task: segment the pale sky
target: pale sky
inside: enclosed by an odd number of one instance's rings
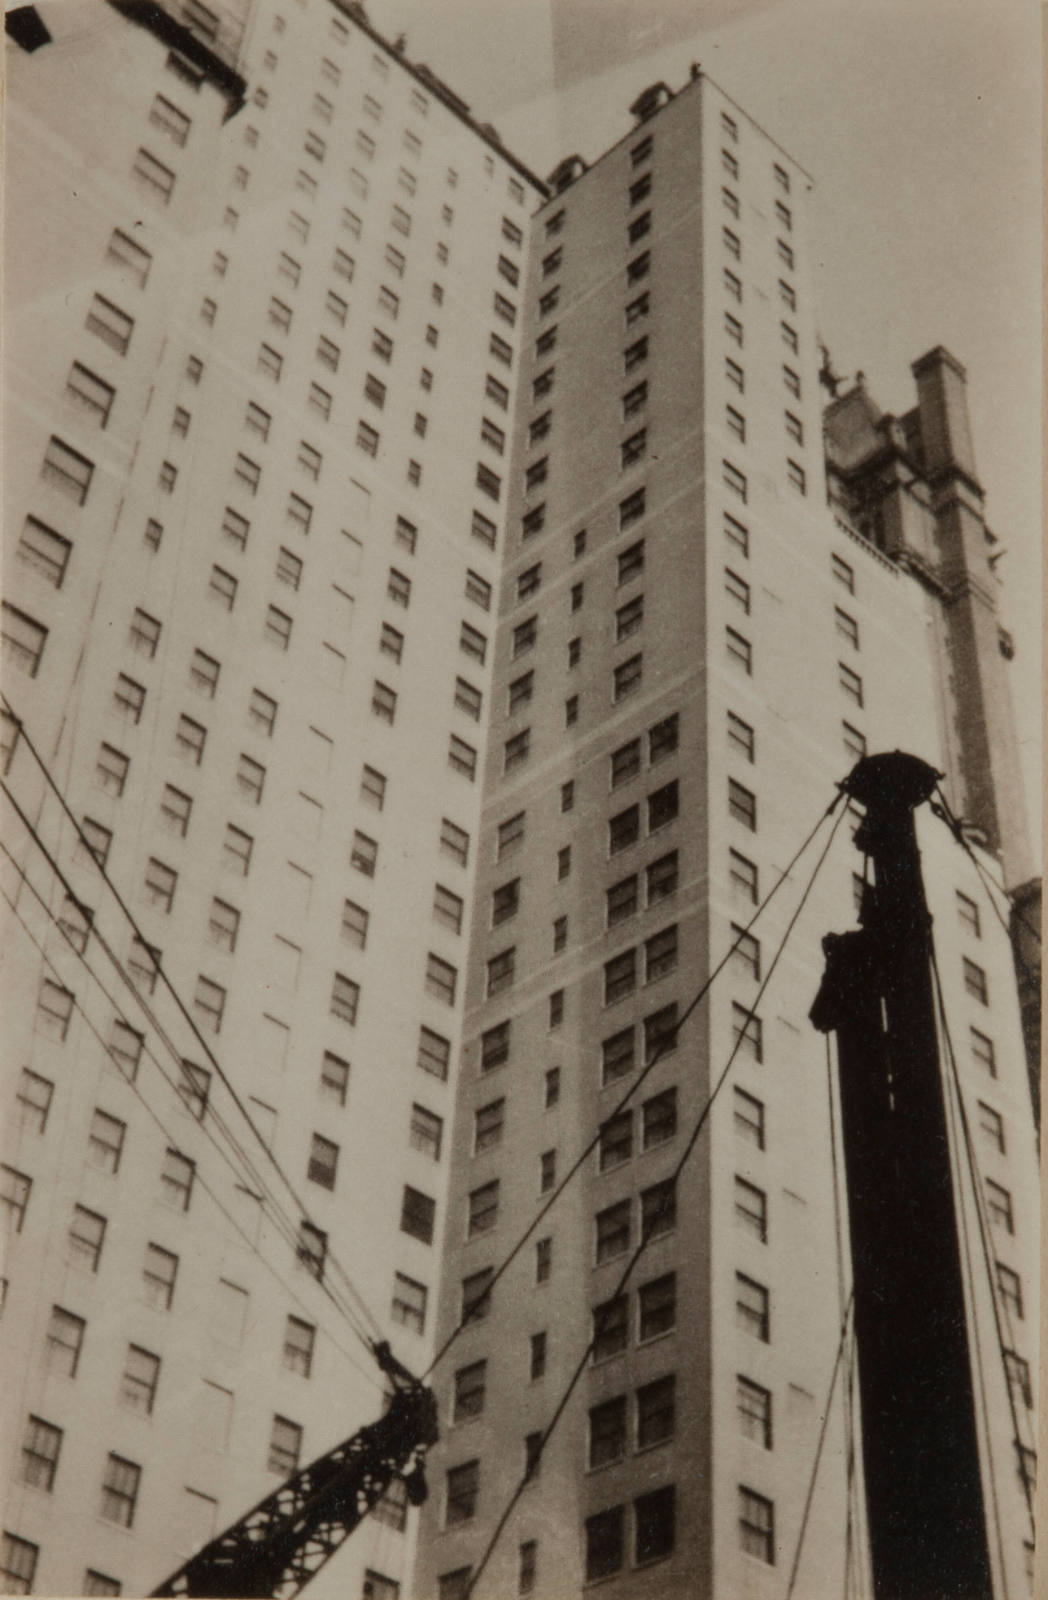
[[[543,178],[566,153],[593,159],[630,129],[628,106],[644,86],[661,78],[679,88],[695,60],[810,172],[815,182],[812,219],[818,244],[815,286],[821,332],[838,371],[850,377],[861,367],[874,397],[885,410],[903,414],[915,401],[909,364],[942,343],[967,367],[977,463],[986,494],[987,519],[1008,553],[999,564],[1002,621],[1015,635],[1018,651],[1012,670],[1031,826],[1040,828],[1041,364],[1041,50],[1039,6],[1032,0],[604,0],[368,0],[369,14],[384,33],[406,32],[408,59],[426,62],[470,103],[477,120],[494,122],[505,144]]]

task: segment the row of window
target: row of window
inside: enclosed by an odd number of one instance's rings
[[[50,1493],[53,1489],[63,1438],[63,1430],[41,1418],[31,1415],[27,1419],[21,1451],[21,1480],[23,1484]],[[110,1452],[103,1473],[99,1515],[127,1529],[133,1525],[142,1472],[141,1466]]]

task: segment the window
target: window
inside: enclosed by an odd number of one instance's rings
[[[747,1553],[770,1565],[775,1563],[774,1522],[774,1507],[771,1501],[744,1486],[740,1486],[738,1519],[740,1547]]]
[[[4,1592],[10,1594],[32,1594],[39,1549],[36,1544],[12,1534],[4,1532],[0,1560],[0,1578]],[[85,1593],[100,1592],[85,1588]]]
[[[430,952],[427,956],[425,983],[426,991],[450,1006],[455,1004],[455,999],[458,973],[455,967]]]
[[[320,1090],[323,1096],[345,1106],[349,1075],[349,1064],[329,1051],[325,1051],[322,1060],[320,1080]]]
[[[552,1239],[548,1238],[537,1240],[535,1250],[535,1283],[543,1283],[549,1281],[552,1269]]]
[[[770,1342],[770,1298],[767,1288],[741,1273],[736,1272],[736,1326],[765,1343]]]
[[[745,389],[745,374],[742,366],[726,355],[725,360],[725,375],[727,382],[741,394]],[[728,407],[728,425],[740,440],[745,440],[745,422],[739,413]]]
[[[22,1448],[21,1482],[48,1492],[52,1491],[63,1438],[63,1430],[31,1414],[27,1419]]]
[[[286,1323],[282,1357],[284,1367],[308,1379],[311,1375],[316,1330],[314,1326],[292,1315],[288,1315]]]
[[[115,229],[111,236],[106,253],[106,259],[125,269],[138,287],[145,287],[152,263],[152,253],[120,229]]]
[[[462,866],[466,866],[468,861],[469,837],[467,832],[445,818],[441,822],[440,839],[440,846],[442,853],[448,856]]]
[[[503,1064],[509,1059],[510,1049],[511,1023],[506,1021],[484,1032],[481,1037],[481,1058],[480,1063],[481,1071],[486,1073]]]
[[[969,1028],[971,1054],[977,1065],[994,1077],[997,1076],[994,1044],[992,1040],[973,1027]]]
[[[505,742],[504,751],[504,772],[508,772],[528,759],[530,746],[530,729],[525,729]]]
[[[987,976],[984,970],[966,957],[962,957],[962,967],[964,987],[967,993],[984,1005],[989,1005]]]
[[[54,1087],[52,1082],[27,1068],[22,1067],[17,1094],[19,1105],[19,1124],[22,1129],[40,1134],[44,1132]]]
[[[1009,1384],[1021,1403],[1027,1408],[1032,1409],[1033,1399],[1029,1363],[1012,1350],[1003,1350],[1005,1369]]]
[[[645,940],[645,981],[650,983],[658,980],[676,967],[678,956],[678,930],[676,924]]]
[[[987,1209],[991,1223],[1010,1235],[1015,1233],[1012,1197],[1009,1191],[990,1178],[984,1178]]]
[[[487,636],[466,622],[462,622],[460,626],[459,648],[462,652],[483,664],[486,660]],[[519,630],[514,630],[514,640],[516,644],[516,635]],[[515,647],[514,654],[518,653]]]
[[[254,838],[231,824],[227,824],[223,845],[223,863],[243,877],[248,875]]]
[[[834,553],[831,558],[833,579],[838,583],[850,594],[855,594],[855,580],[853,567]]]
[[[394,1278],[394,1286],[391,1310],[391,1320],[419,1334],[423,1333],[425,1325],[425,1317],[428,1294],[427,1287],[396,1271]]]
[[[451,1526],[470,1520],[475,1515],[479,1488],[479,1461],[473,1460],[448,1470],[446,1494],[446,1525]]]
[[[648,829],[649,835],[676,819],[679,809],[679,786],[677,779],[652,792],[648,797],[647,803],[648,817]]]
[[[512,985],[514,980],[515,956],[515,948],[511,947],[489,959],[487,963],[487,993],[489,997]]]
[[[61,588],[73,543],[30,514],[25,521],[17,549],[18,557],[57,588]],[[35,658],[38,663],[40,651],[35,648],[36,641],[32,630],[40,625],[24,626],[32,621],[23,613],[15,612],[14,616],[23,618],[23,625],[18,631],[20,642],[26,653],[20,658],[26,666]],[[15,653],[19,656],[18,643],[12,630],[10,637]],[[5,610],[5,643],[10,635]],[[40,629],[41,638],[40,649],[47,630]]]
[[[473,1150],[475,1155],[498,1144],[502,1141],[505,1099],[500,1098],[477,1109],[474,1114],[474,1137]]]
[[[360,985],[343,974],[336,972],[333,976],[332,988],[329,1003],[330,1015],[355,1026],[360,995]]]
[[[56,436],[52,436],[45,451],[41,469],[41,477],[81,506],[85,503],[95,468],[92,462]]]
[[[611,1004],[634,991],[637,980],[637,953],[635,949],[630,949],[604,963],[604,1004]]]
[[[631,285],[643,280],[649,274],[651,259],[649,251],[644,251],[629,262],[627,266],[627,283]]]
[[[622,1459],[626,1452],[627,1432],[626,1401],[624,1395],[604,1402],[589,1409],[589,1430],[588,1467],[594,1469]]]
[[[601,1125],[599,1139],[599,1168],[602,1172],[631,1159],[633,1151],[633,1134],[632,1111],[626,1110],[612,1117]]]
[[[460,1369],[454,1375],[452,1418],[453,1423],[458,1423],[480,1414],[484,1411],[487,1361],[481,1360]]]
[[[139,986],[150,994],[154,993],[160,958],[160,951],[140,940],[137,936],[133,939],[127,965],[130,972]]]
[[[300,1457],[303,1431],[301,1426],[276,1414],[273,1418],[266,1468],[286,1479],[297,1471]]]
[[[307,1179],[329,1190],[334,1190],[335,1185],[339,1152],[339,1146],[317,1133],[313,1132],[307,1169]]]
[[[748,675],[752,675],[753,665],[753,651],[751,642],[731,627],[727,627],[725,631],[726,649],[728,657],[736,662]]]
[[[806,494],[806,474],[803,468],[791,459],[787,459],[787,477],[792,487],[802,494]]]
[[[146,696],[146,688],[121,672],[117,677],[113,693],[113,703],[118,712],[135,726],[140,720]]]
[[[734,1209],[736,1225],[751,1234],[762,1243],[766,1243],[768,1226],[767,1215],[767,1197],[764,1191],[736,1175],[734,1190]]]
[[[366,909],[347,899],[344,903],[341,927],[342,936],[350,943],[361,949],[365,948],[366,944],[369,920],[369,914]]]
[[[610,819],[608,824],[609,832],[609,854],[613,854],[632,845],[640,836],[640,806],[635,804]]]
[[[789,392],[797,398],[801,397],[801,381],[799,375],[787,365],[783,365],[782,372],[784,385]]]
[[[108,1457],[103,1480],[102,1499],[100,1514],[106,1519],[125,1527],[132,1527],[141,1475],[141,1467],[112,1453]]]
[[[866,755],[866,740],[864,735],[850,724],[845,721],[842,725],[843,746],[846,754],[855,762]]]
[[[439,1161],[441,1153],[443,1130],[443,1119],[416,1103],[412,1107],[409,1131],[409,1142],[412,1148],[435,1161]]]
[[[653,1061],[660,1056],[665,1056],[677,1047],[677,1001],[669,1005],[665,1005],[645,1018],[645,1061]]]
[[[297,1248],[297,1256],[307,1271],[319,1281],[323,1281],[327,1248],[327,1234],[306,1221],[300,1224]]]
[[[145,1300],[157,1309],[165,1310],[170,1309],[178,1267],[178,1257],[154,1244],[147,1244],[143,1273]]]
[[[457,736],[452,734],[449,739],[448,763],[451,768],[466,777],[471,781],[475,780],[477,765],[477,752],[475,748]]]
[[[483,492],[496,501],[500,499],[501,489],[501,478],[483,463],[478,463],[476,471],[476,484]]]
[[[1022,1286],[1020,1276],[1001,1262],[996,1262],[997,1287],[1000,1299],[1007,1312],[1022,1321],[1024,1314]]]
[[[525,812],[520,812],[499,825],[497,836],[497,858],[501,858],[523,842],[525,830]]]
[[[733,779],[728,779],[728,803],[729,815],[752,831],[756,831],[756,796]]]
[[[186,1212],[189,1208],[195,1171],[195,1163],[175,1150],[169,1148],[166,1152],[161,1167],[160,1179],[162,1195],[166,1202],[177,1210]]]
[[[87,1156],[92,1165],[111,1174],[117,1173],[126,1130],[126,1124],[97,1108],[93,1113],[88,1136]]]
[[[596,1262],[600,1264],[625,1252],[630,1246],[630,1200],[623,1200],[598,1213],[596,1217]]]
[[[603,1360],[625,1349],[628,1343],[628,1296],[621,1295],[593,1308],[593,1323],[592,1359],[596,1362]]]
[[[560,809],[563,814],[574,809],[574,780],[569,780],[561,785],[560,794]]]
[[[36,1031],[58,1042],[64,1042],[67,1037],[70,1023],[76,1003],[74,994],[48,977],[43,977],[39,991],[35,1025]]]
[[[467,1235],[472,1238],[495,1227],[498,1213],[499,1195],[499,1181],[494,1180],[470,1192],[468,1199]]]
[[[671,1178],[653,1186],[641,1193],[641,1229],[644,1240],[650,1240],[671,1231],[676,1227],[677,1209],[675,1181]]]
[[[734,890],[750,903],[757,904],[759,899],[758,886],[758,870],[756,865],[734,849],[729,849],[729,877]]]
[[[146,1415],[152,1415],[160,1369],[160,1358],[136,1345],[129,1344],[120,1384],[120,1397],[121,1403]]]
[[[237,787],[244,796],[254,804],[259,804],[262,796],[266,773],[266,768],[242,752],[238,759],[236,777]]]
[[[641,1286],[638,1296],[639,1327],[638,1336],[642,1342],[674,1329],[676,1314],[676,1281],[675,1274],[670,1273]]]
[[[642,1149],[647,1150],[673,1139],[677,1130],[677,1100],[675,1088],[670,1088],[648,1099],[642,1105]]]
[[[634,874],[609,888],[606,892],[606,921],[609,928],[635,915],[639,908],[639,884],[637,875]]]
[[[963,928],[977,938],[981,937],[980,911],[977,903],[958,890],[956,894],[956,901],[958,920]]]
[[[591,1581],[606,1577],[620,1570],[623,1566],[625,1545],[625,1515],[623,1507],[618,1506],[587,1517],[585,1524],[586,1546],[585,1580]]]
[[[758,1063],[763,1060],[763,1032],[761,1019],[753,1013],[751,1009],[732,1001],[732,1024],[733,1038],[737,1047],[736,1053],[742,1053]]]

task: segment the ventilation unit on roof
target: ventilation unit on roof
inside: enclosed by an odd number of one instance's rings
[[[639,121],[647,120],[673,98],[672,92],[663,81],[646,88],[629,108],[631,114]]]

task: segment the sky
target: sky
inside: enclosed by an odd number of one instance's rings
[[[967,367],[977,464],[986,494],[987,521],[1007,552],[999,563],[1001,617],[1018,644],[1012,671],[1030,823],[1039,837],[1041,786],[1041,34],[1037,0],[704,0],[368,0],[369,14],[383,33],[407,33],[407,58],[425,62],[471,104],[475,118],[495,124],[505,144],[543,178],[564,155],[578,152],[591,161],[630,130],[628,107],[642,88],[661,79],[677,89],[695,60],[803,165],[815,181],[811,199],[819,328],[837,371],[849,378],[863,369],[869,390],[882,409],[902,415],[915,401],[910,363],[942,343]]]

